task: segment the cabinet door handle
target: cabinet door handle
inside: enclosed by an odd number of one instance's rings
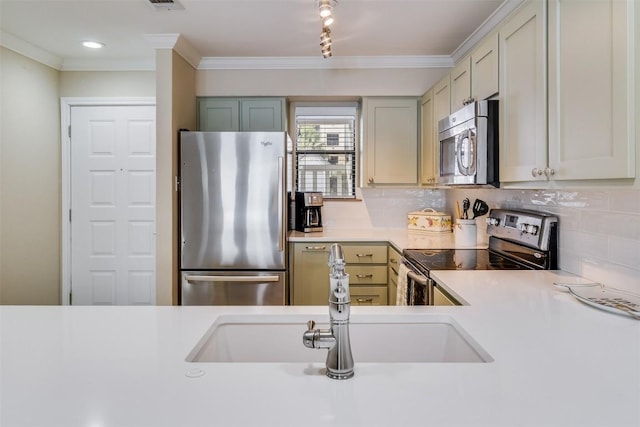
[[[360,258],[367,257],[373,257],[373,254],[371,253],[367,253],[369,254],[356,254],[356,257]]]
[[[373,274],[357,274],[356,277],[361,279],[366,278],[373,278]]]
[[[306,246],[305,248],[306,250],[315,251],[322,251],[326,249],[326,246]]]
[[[359,303],[373,303],[373,298],[371,297],[367,297],[369,298],[356,298],[356,301]]]
[[[548,178],[549,178],[554,175],[555,175],[555,170],[547,167],[547,168],[544,169],[544,175]]]

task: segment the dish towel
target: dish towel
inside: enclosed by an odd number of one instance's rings
[[[406,306],[407,304],[408,280],[407,276],[409,269],[404,263],[400,263],[399,268],[398,275],[397,288],[396,301],[396,305],[401,306]]]

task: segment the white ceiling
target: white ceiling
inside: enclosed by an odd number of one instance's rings
[[[154,51],[149,35],[178,34],[202,57],[275,57],[320,58],[319,36],[321,28],[316,0],[179,0],[185,10],[156,10],[145,0],[0,0],[0,22],[2,33],[0,43],[15,50],[34,50],[47,55],[63,69],[74,68],[68,64],[92,63],[115,64],[153,63]],[[333,57],[364,57],[452,55],[473,32],[503,4],[503,0],[339,0],[334,12],[337,21],[332,25]],[[102,41],[107,47],[98,51],[82,47],[81,42],[88,39]]]

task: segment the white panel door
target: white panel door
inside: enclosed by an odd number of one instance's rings
[[[156,214],[155,187],[155,106],[72,106],[71,111],[71,274],[72,305],[155,305],[155,218]]]

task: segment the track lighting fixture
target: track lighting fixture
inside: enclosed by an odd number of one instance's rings
[[[333,8],[337,4],[337,0],[317,0],[322,27],[322,31],[320,37],[320,41],[321,51],[324,58],[332,57],[331,48],[332,43],[331,36],[331,32],[329,27],[334,21],[333,13]]]

